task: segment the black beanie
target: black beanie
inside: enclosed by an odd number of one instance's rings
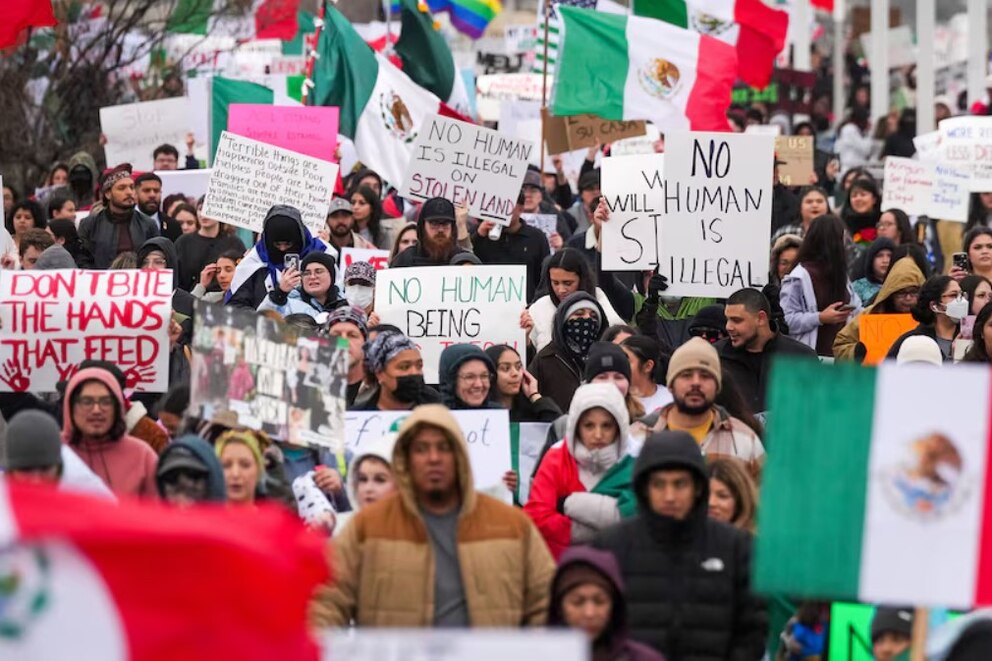
[[[688,328],[691,334],[692,329],[701,328],[705,328],[718,330],[722,332],[726,332],[726,319],[724,306],[719,304],[715,304],[702,307],[689,323]]]
[[[628,357],[619,346],[609,342],[597,341],[591,346],[585,366],[583,378],[585,383],[589,383],[600,374],[613,371],[623,374],[629,382],[631,375],[631,370]]]
[[[901,633],[907,636],[911,636],[913,621],[913,611],[908,608],[878,607],[871,623],[871,640],[873,644],[882,634],[889,632]]]
[[[301,262],[301,272],[306,270],[307,266],[312,263],[317,263],[324,266],[328,270],[330,274],[332,285],[336,278],[336,262],[333,256],[325,252],[313,251],[306,255]]]
[[[297,252],[302,248],[299,225],[296,220],[290,217],[281,215],[275,215],[268,219],[265,224],[264,229],[267,241],[271,245],[277,242],[291,242]]]

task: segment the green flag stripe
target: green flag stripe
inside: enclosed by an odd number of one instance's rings
[[[853,364],[821,365],[816,361],[780,359],[773,364],[768,396],[769,422],[766,435],[768,461],[764,469],[755,558],[755,586],[759,591],[852,600],[858,595],[873,414],[876,370]]]
[[[629,64],[626,34],[627,16],[589,11],[563,6],[559,12],[566,26],[563,41],[559,46],[555,94],[553,104],[554,114],[560,116],[593,113],[607,119],[620,120],[624,118],[623,111],[624,88]],[[609,71],[615,75],[603,76],[602,71]]]
[[[270,105],[274,103],[274,94],[272,90],[264,86],[255,83],[216,76],[212,79],[211,104],[211,155],[215,151],[221,132],[227,129],[229,106],[233,103],[260,104]]]
[[[634,15],[662,20],[685,29],[689,28],[687,3],[683,0],[633,0],[633,11]]]
[[[401,0],[401,29],[399,39],[395,45],[395,50],[403,63],[403,70],[414,82],[437,95],[443,101],[449,100],[454,86],[456,72],[452,53],[442,34],[433,28],[433,18],[429,12],[420,12],[417,0]]]
[[[213,0],[179,0],[177,4],[167,20],[166,31],[171,32],[203,35],[207,34],[209,20],[213,10]]]

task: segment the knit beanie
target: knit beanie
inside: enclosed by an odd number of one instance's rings
[[[595,301],[586,298],[582,298],[567,306],[563,319],[567,320],[571,315],[578,311],[588,309],[593,311],[602,324],[604,321],[600,316],[600,308]]]
[[[692,330],[698,328],[714,329],[726,333],[726,318],[724,305],[715,304],[702,307],[689,323],[688,328],[689,333],[692,334]]]
[[[670,390],[677,375],[685,370],[700,369],[710,374],[717,381],[718,389],[722,387],[722,375],[719,357],[714,347],[707,341],[699,337],[693,337],[681,346],[672,354],[669,364],[666,381],[666,385]]]
[[[266,237],[267,243],[273,244],[277,242],[289,242],[298,250],[302,248],[301,243],[301,238],[299,226],[295,219],[288,216],[280,215],[274,215],[267,220],[264,225],[264,233]]]
[[[346,267],[343,280],[345,287],[352,283],[375,287],[375,268],[368,261],[356,261]]]
[[[911,635],[913,622],[913,612],[906,608],[878,607],[871,623],[871,640],[873,644],[882,634],[889,632],[900,633],[909,636]]]
[[[78,268],[71,254],[62,246],[57,244],[54,244],[43,251],[36,261],[35,269],[40,270],[71,269]]]
[[[628,357],[618,345],[604,341],[596,341],[590,348],[583,376],[583,382],[590,383],[597,375],[609,372],[618,372],[624,375],[627,380],[631,380],[631,370]]]
[[[360,307],[344,305],[336,308],[328,315],[326,325],[328,329],[338,323],[351,323],[358,327],[363,337],[367,340],[368,334],[367,316],[364,311]]]
[[[336,278],[336,260],[332,255],[325,252],[315,251],[311,251],[302,259],[300,267],[301,273],[306,270],[307,265],[315,262],[323,266],[329,271],[332,285]]]
[[[62,465],[61,452],[61,430],[53,417],[41,411],[28,409],[13,416],[7,426],[6,449],[2,464],[6,470],[43,468]]]
[[[613,583],[600,571],[588,563],[575,563],[562,569],[555,583],[555,589],[554,600],[560,600],[573,590],[584,585],[591,584],[597,585],[612,596],[615,590]]]

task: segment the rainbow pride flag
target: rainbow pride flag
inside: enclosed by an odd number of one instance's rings
[[[448,12],[453,26],[459,31],[473,39],[480,38],[488,25],[502,10],[501,0],[427,0],[427,5],[431,13]],[[391,12],[397,14],[402,10],[399,0],[390,0]]]

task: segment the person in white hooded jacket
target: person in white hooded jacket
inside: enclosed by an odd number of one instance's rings
[[[352,511],[337,514],[337,522],[333,534],[338,536],[352,516],[363,507],[371,504],[395,492],[396,488],[391,465],[393,450],[397,436],[400,419],[387,434],[360,447],[355,454],[349,467],[346,487],[349,501],[352,505]]]

